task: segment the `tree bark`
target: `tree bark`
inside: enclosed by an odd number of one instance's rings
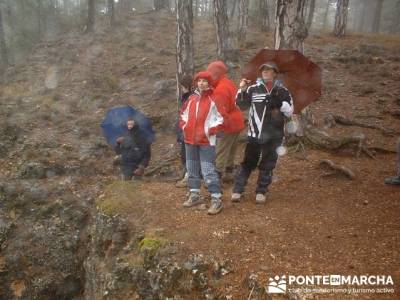
[[[270,27],[269,9],[268,4],[268,0],[260,0],[259,14],[261,29],[261,31],[265,32],[269,31]]]
[[[328,18],[330,5],[331,1],[329,0],[327,0],[327,4],[325,9],[323,21],[323,29],[326,30],[328,26],[327,27],[328,23]]]
[[[0,49],[1,61],[3,66],[7,66],[9,64],[7,48],[5,39],[5,35],[3,23],[2,13],[1,6],[0,8]]]
[[[214,6],[214,24],[216,29],[217,49],[217,55],[219,59],[226,62],[229,59],[233,49],[232,47],[227,12],[227,0],[213,0]]]
[[[154,0],[154,6],[155,10],[168,9],[169,9],[169,1],[167,0]]]
[[[383,2],[385,0],[377,0],[376,7],[374,15],[372,30],[372,32],[377,33],[379,32],[380,27],[380,23],[382,10]]]
[[[37,0],[37,10],[38,28],[38,35],[40,40],[43,34],[43,13],[42,15],[43,5],[42,0]]]
[[[333,32],[334,36],[339,37],[344,36],[345,34],[347,22],[349,0],[338,0],[337,5],[335,20],[334,30]]]
[[[194,15],[196,18],[199,14],[199,0],[195,0],[194,7]]]
[[[87,24],[85,33],[90,33],[94,32],[95,20],[96,5],[96,1],[94,0],[88,0],[88,13]]]
[[[231,9],[230,16],[232,19],[235,15],[235,13],[238,0],[234,0],[233,1],[233,5]],[[240,1],[242,0],[239,0]]]
[[[307,19],[306,25],[308,32],[311,28],[314,16],[315,8],[315,0],[310,0],[310,5],[308,14]]]
[[[240,0],[239,5],[239,14],[238,33],[238,45],[240,46],[244,46],[246,41],[246,35],[248,23],[248,12],[249,0]]]
[[[193,46],[193,13],[192,0],[176,0],[175,5],[176,9],[177,25],[177,49],[176,47],[177,55],[177,94],[179,100],[182,93],[180,89],[180,81],[185,75],[193,76],[194,71]]]
[[[357,31],[360,32],[364,31],[364,26],[366,17],[366,12],[367,2],[366,4],[364,0],[361,5],[362,5],[361,13],[359,17],[357,28]]]
[[[113,27],[115,26],[115,13],[114,4],[114,0],[108,0],[107,6],[108,8],[108,12],[110,19],[110,26]]]
[[[398,17],[393,19],[393,23],[391,32],[397,33],[395,32],[400,32],[400,17],[399,19]],[[396,13],[398,16],[400,13],[400,0],[398,0],[395,5]]]
[[[275,39],[275,49],[296,49],[303,53],[303,42],[307,36],[308,32],[304,20],[304,16],[305,0],[278,0],[277,3],[276,16]]]

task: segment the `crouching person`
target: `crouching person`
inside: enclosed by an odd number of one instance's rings
[[[201,181],[201,174],[211,195],[211,204],[207,214],[217,214],[222,210],[223,206],[221,199],[221,190],[219,178],[215,165],[215,159],[216,153],[215,149],[216,139],[216,133],[221,129],[223,122],[223,118],[211,96],[212,92],[211,87],[212,78],[210,72],[199,72],[194,79],[196,89],[185,104],[181,112],[180,121],[180,126],[183,131],[186,153],[186,167],[188,174],[188,180],[189,194],[188,198],[183,204],[184,207],[191,207],[203,203],[203,199],[200,195]]]
[[[151,145],[146,139],[142,132],[140,131],[139,126],[135,120],[131,118],[127,122],[127,132],[116,140],[116,148],[115,146],[116,153],[121,155],[121,166],[122,176],[123,180],[129,180],[133,178],[140,178],[144,173],[145,169],[148,165],[150,160],[151,154]]]

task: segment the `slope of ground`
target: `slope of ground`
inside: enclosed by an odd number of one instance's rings
[[[347,299],[396,299],[400,294],[398,283],[400,279],[400,190],[396,187],[385,186],[382,179],[395,173],[395,153],[377,153],[375,159],[362,155],[356,158],[355,151],[345,150],[334,153],[306,148],[307,159],[292,151],[280,158],[265,206],[256,206],[253,202],[256,174],[252,176],[243,202],[234,205],[230,201],[230,185],[223,186],[225,208],[221,214],[211,217],[203,210],[182,208],[186,190],[175,188],[172,182],[180,170],[178,158],[136,186],[146,200],[136,203],[134,199],[108,203],[108,213],[121,215],[150,231],[155,230],[166,240],[179,247],[178,257],[184,259],[191,254],[199,253],[225,261],[230,271],[218,281],[217,289],[221,295],[229,295],[234,299],[247,299],[251,291],[248,278],[256,274],[259,285],[265,286],[270,276],[285,274],[307,275],[318,274],[391,275],[395,282],[395,294],[374,295],[362,294],[348,295]],[[12,241],[27,237],[21,234],[32,224],[21,219],[33,218],[32,223],[41,225],[42,219],[36,217],[35,212],[40,211],[47,222],[54,222],[66,205],[82,207],[90,217],[103,192],[118,179],[118,170],[112,166],[113,153],[102,138],[99,125],[107,109],[115,105],[130,104],[148,114],[154,122],[158,137],[153,148],[152,169],[163,161],[176,157],[177,149],[173,129],[176,114],[175,85],[175,30],[173,16],[152,12],[131,17],[124,28],[84,37],[72,34],[55,42],[40,44],[24,65],[9,68],[0,89],[2,130],[0,179],[6,195],[10,185],[38,186],[47,196],[44,204],[28,197],[24,202],[4,205],[5,219],[13,223],[8,238],[1,239],[0,270],[10,251],[18,248]],[[323,68],[324,95],[311,107],[318,126],[323,127],[327,113],[339,114],[353,119],[394,129],[395,135],[385,135],[379,130],[337,125],[325,130],[334,137],[357,133],[366,135],[366,144],[393,150],[400,131],[400,120],[389,113],[400,109],[400,38],[391,36],[350,36],[339,40],[321,33],[310,37],[306,44],[306,54]],[[214,33],[211,22],[196,20],[195,49],[196,70],[202,69],[215,58]],[[272,46],[272,35],[263,35],[251,28],[246,49],[241,50],[241,61],[245,62],[262,47]],[[325,176],[319,165],[320,159],[330,159],[351,169],[356,175],[355,181],[335,176]],[[21,271],[34,278],[36,262],[20,263]],[[87,216],[61,219],[78,227],[76,218],[83,223]],[[240,77],[239,65],[230,72],[236,82]],[[21,290],[21,281],[14,282],[14,296]],[[242,144],[237,154],[237,164],[241,159],[244,148]],[[322,295],[315,298],[342,298],[337,295]],[[83,245],[76,245],[83,252]]]

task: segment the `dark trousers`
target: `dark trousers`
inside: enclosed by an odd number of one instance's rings
[[[251,140],[247,143],[245,151],[244,159],[235,177],[235,181],[233,191],[235,193],[243,193],[249,177],[252,171],[258,166],[259,172],[257,183],[256,193],[265,194],[272,180],[273,169],[275,168],[278,157],[276,150],[282,143],[282,138],[277,139],[272,139],[263,144],[259,144],[255,141]]]
[[[185,173],[186,171],[186,152],[185,143],[183,142],[179,142],[180,148],[180,157],[182,165],[184,167]]]
[[[134,162],[124,162],[124,160],[121,164],[122,178],[124,180],[130,180],[133,178],[133,174],[134,170],[136,170],[138,166],[138,163]]]

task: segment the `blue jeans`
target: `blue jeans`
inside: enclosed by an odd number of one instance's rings
[[[191,192],[200,192],[201,182],[201,173],[202,175],[208,190],[211,194],[212,197],[221,197],[221,189],[220,184],[219,177],[216,170],[215,163],[215,157],[216,155],[215,146],[209,146],[197,145],[185,144],[186,152],[186,166],[188,174],[188,186]]]

